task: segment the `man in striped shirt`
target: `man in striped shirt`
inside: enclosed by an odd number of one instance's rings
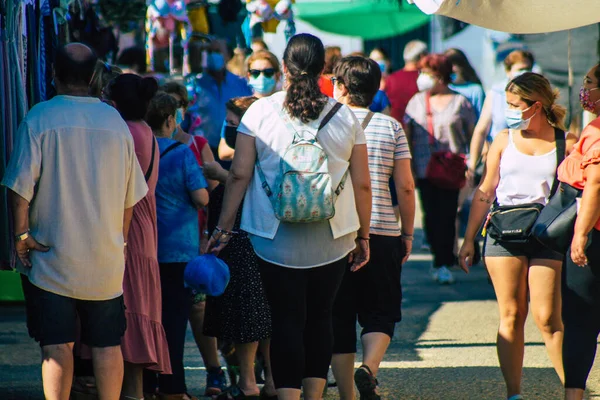
[[[415,187],[411,167],[411,155],[406,137],[399,122],[388,116],[378,113],[372,113],[368,108],[377,92],[382,73],[377,63],[362,57],[345,57],[334,69],[334,97],[351,108],[363,127],[367,141],[372,192],[372,212],[370,230],[371,261],[362,269],[356,272],[346,271],[334,305],[334,355],[332,361],[333,371],[337,381],[341,400],[354,399],[354,384],[358,387],[361,399],[378,399],[376,378],[379,366],[394,334],[395,324],[401,320],[401,269],[412,249],[415,209]],[[352,378],[354,360],[356,351],[356,322],[357,318],[363,329],[361,339],[363,347],[362,365],[354,374],[354,382]],[[391,177],[394,181],[398,198],[401,224],[399,224],[392,205],[389,183]]]

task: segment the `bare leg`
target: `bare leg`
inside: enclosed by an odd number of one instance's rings
[[[192,331],[197,345],[203,359],[204,365],[208,368],[220,368],[220,364],[217,347],[217,339],[212,337],[205,336],[203,333],[203,324],[205,308],[205,301],[192,305],[189,319]]]
[[[65,343],[67,344],[51,345],[42,347],[42,374],[44,395],[46,400],[69,400],[74,368],[73,351],[73,343]]]
[[[299,400],[301,396],[301,390],[299,389],[284,388],[280,389],[277,389],[277,392],[278,400]]]
[[[565,390],[565,400],[583,400],[584,396],[584,390],[582,389],[578,389],[570,388]]]
[[[245,395],[256,395],[260,393],[259,389],[256,382],[256,378],[254,370],[254,365],[256,357],[256,353],[258,348],[258,342],[250,342],[252,343],[239,344],[235,344],[236,351],[240,366],[240,376],[238,385]]]
[[[139,399],[143,398],[143,369],[142,365],[125,362],[124,365],[124,373],[122,389],[121,395],[131,398]]]
[[[267,339],[260,341],[259,346],[264,358],[264,368],[265,378],[264,391],[267,396],[271,396],[276,395],[276,391],[273,378],[271,365],[270,358],[270,339]]]
[[[382,362],[388,347],[392,339],[387,334],[379,332],[366,333],[361,338],[363,349],[363,364],[368,366],[375,377],[377,376],[380,363]]]
[[[524,352],[524,326],[528,311],[527,296],[527,284],[528,262],[525,257],[486,257],[486,264],[494,286],[498,302],[500,314],[500,324],[497,339],[497,348],[500,365],[506,384],[508,397],[520,394]]]
[[[332,371],[336,380],[337,385],[340,397],[340,400],[355,400],[354,367],[355,353],[345,353],[343,354],[333,354],[331,363]]]
[[[99,400],[119,400],[123,381],[124,370],[124,366],[122,354],[120,345],[111,347],[101,348],[92,347],[92,357],[93,361]]]
[[[549,356],[558,375],[564,385],[564,374],[562,358],[562,348],[564,329],[561,316],[561,272],[562,262],[550,260],[532,260],[529,270],[529,284],[531,309],[535,322],[543,337]]]
[[[316,378],[303,378],[304,400],[321,400],[323,396],[324,389],[326,384],[326,379]]]

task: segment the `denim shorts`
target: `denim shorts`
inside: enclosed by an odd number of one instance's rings
[[[540,243],[534,240],[531,240],[526,243],[501,243],[486,235],[484,247],[483,257],[525,257],[530,260],[535,259],[543,259],[563,261],[564,255],[556,252],[545,247]]]

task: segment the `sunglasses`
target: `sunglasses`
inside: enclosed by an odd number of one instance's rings
[[[266,78],[270,78],[274,76],[276,72],[276,70],[272,68],[268,68],[268,69],[261,70],[253,69],[249,70],[249,74],[254,78],[258,78],[261,74],[262,73]]]

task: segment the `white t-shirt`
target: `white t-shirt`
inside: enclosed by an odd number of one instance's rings
[[[276,218],[270,201],[261,185],[261,181],[255,167],[255,172],[246,194],[243,211],[241,228],[251,234],[252,242],[258,255],[267,261],[287,267],[306,268],[329,264],[346,256],[354,247],[354,239],[360,226],[354,198],[351,176],[349,175],[344,188],[335,204],[336,214],[331,220],[322,223],[294,224],[281,223]],[[273,101],[282,108],[286,93],[280,92],[267,99],[260,99],[251,106],[245,114],[238,129],[240,133],[254,137],[258,158],[268,183],[273,189],[278,176],[281,157],[293,140],[294,132],[289,132],[278,111],[274,108]],[[318,134],[319,142],[327,154],[329,170],[332,180],[332,187],[337,187],[349,166],[349,162],[354,146],[366,144],[365,135],[354,113],[344,105]],[[320,118],[307,125],[316,130],[321,121],[336,103],[331,99],[322,112]],[[293,118],[292,122],[300,133],[303,124]]]
[[[115,109],[91,97],[59,96],[34,106],[20,126],[11,160],[1,183],[30,202],[29,218],[31,234],[37,241],[51,248],[47,253],[35,251],[31,253],[32,269],[21,268],[33,284],[47,291],[71,298],[86,300],[107,300],[121,296],[124,268],[123,217],[125,209],[132,207],[146,195],[148,189],[136,156],[133,139],[126,124]]]

